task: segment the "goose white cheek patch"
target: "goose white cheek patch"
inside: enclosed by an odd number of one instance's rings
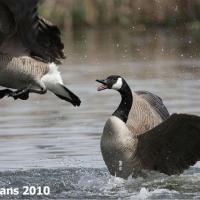
[[[123,82],[122,83],[122,78],[118,78],[116,83],[112,86],[112,89],[118,90],[121,89]]]

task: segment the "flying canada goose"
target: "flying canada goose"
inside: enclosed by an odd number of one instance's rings
[[[186,114],[173,114],[170,116],[160,97],[146,91],[140,91],[132,92],[125,80],[120,76],[115,76],[113,75],[104,80],[96,80],[102,84],[98,87],[98,91],[109,89],[117,90],[120,94],[122,99],[120,105],[108,120],[105,125],[101,139],[101,151],[105,162],[111,175],[126,178],[131,175],[136,175],[144,169],[151,170],[156,170],[169,175],[182,173],[184,169],[187,169],[190,165],[194,165],[200,158],[200,117]]]
[[[0,3],[0,86],[18,90],[14,91],[8,89],[0,90],[0,98],[6,96],[10,96],[16,99],[20,99],[27,100],[30,92],[42,94],[46,93],[47,90],[50,90],[60,98],[70,102],[75,106],[79,106],[81,102],[79,98],[64,86],[59,72],[58,72],[56,64],[62,63],[59,61],[65,58],[63,50],[64,46],[60,38],[60,33],[59,29],[48,21],[37,15],[37,8],[38,0],[1,0]]]

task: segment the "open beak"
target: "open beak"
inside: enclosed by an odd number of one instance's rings
[[[107,88],[107,84],[106,80],[95,80],[100,83],[102,84],[97,88],[97,91],[101,91],[107,89],[108,87]]]

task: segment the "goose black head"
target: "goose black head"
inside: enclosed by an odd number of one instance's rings
[[[113,89],[119,91],[124,87],[122,86],[126,83],[125,81],[121,76],[117,75],[112,75],[106,78],[107,79],[99,80],[95,80],[100,83],[102,84],[96,89],[99,91],[107,89]]]

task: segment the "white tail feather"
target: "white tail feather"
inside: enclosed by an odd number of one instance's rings
[[[62,86],[63,85],[63,81],[59,71],[58,72],[58,68],[55,63],[51,63],[50,65],[49,63],[49,72],[42,77],[41,80],[45,85],[47,89],[56,94],[58,94],[62,96],[64,96],[68,98],[70,98],[70,96]]]
[[[59,83],[59,84],[63,84],[63,80],[62,79],[59,71],[58,70],[58,66],[57,68],[56,64],[52,63],[50,64],[49,65],[49,72],[42,77],[41,80],[46,86],[46,87],[53,84],[53,85]]]
[[[49,90],[59,97],[60,98],[64,100],[69,101],[75,106],[79,106],[81,102],[79,98],[69,90],[63,85],[63,81],[61,77],[59,70],[58,72],[58,68],[54,63],[50,63],[52,64],[49,64],[49,72],[42,77],[41,80],[44,84],[46,86],[47,90]]]

